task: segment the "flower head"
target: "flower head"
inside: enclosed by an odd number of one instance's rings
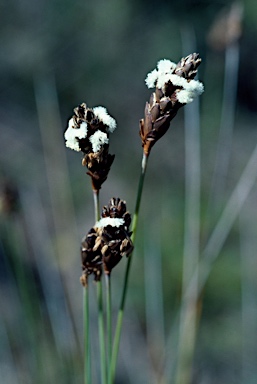
[[[129,230],[129,226],[132,218],[126,208],[126,202],[117,198],[112,198],[109,203],[109,204],[103,207],[101,218],[88,233],[82,241],[81,252],[83,275],[81,279],[82,284],[87,285],[87,276],[92,273],[94,274],[96,280],[100,280],[102,273],[102,268],[106,274],[110,274],[112,270],[119,262],[123,256],[129,256],[133,249],[133,244],[130,237],[131,233]]]
[[[147,101],[145,108],[145,117],[140,122],[140,134],[145,155],[148,156],[153,145],[165,134],[169,127],[172,119],[176,116],[177,112],[182,106],[191,102],[198,96],[203,93],[204,89],[203,84],[194,78],[197,73],[197,69],[201,62],[198,54],[194,53],[184,58],[183,58],[176,64],[166,59],[160,60],[157,65],[157,68],[148,74],[145,81],[148,88],[157,88],[152,94],[149,103]]]
[[[96,107],[92,109],[87,107],[85,103],[83,103],[74,109],[74,115],[69,121],[68,128],[64,135],[66,142],[66,146],[77,151],[81,151],[86,154],[92,152],[97,152],[101,150],[101,147],[108,143],[109,133],[112,133],[116,127],[116,120],[110,116],[105,108],[101,106]]]
[[[109,155],[109,136],[116,128],[116,120],[108,114],[106,108],[99,106],[92,109],[87,107],[84,102],[74,109],[74,114],[70,120],[69,119],[68,127],[64,135],[66,142],[66,146],[76,151],[81,151],[85,154],[81,164],[89,169],[87,173],[91,176],[93,190],[99,190],[102,184],[107,178],[111,165],[114,159],[114,155]]]

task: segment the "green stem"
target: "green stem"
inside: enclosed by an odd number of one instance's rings
[[[101,383],[103,384],[107,384],[107,380],[106,361],[105,345],[104,330],[104,324],[103,307],[102,288],[102,284],[101,280],[97,282],[97,293],[98,313],[98,319],[99,337],[100,353],[101,373]]]
[[[99,197],[99,190],[93,190],[94,207],[95,215],[95,221],[97,222],[100,218],[100,214]]]
[[[106,288],[106,300],[107,320],[107,365],[109,371],[112,349],[112,311],[111,288],[111,278],[110,274],[106,274],[105,276]]]
[[[108,380],[108,384],[112,384],[114,381],[115,374],[119,348],[121,334],[121,330],[123,321],[124,310],[128,284],[130,269],[131,269],[132,253],[127,261],[127,266],[126,268],[124,282],[120,307],[119,309],[116,327],[115,331],[111,361]],[[137,197],[136,203],[135,210],[132,223],[132,234],[131,238],[134,244],[135,242],[135,238],[137,227],[139,211],[144,182],[148,160],[148,156],[145,154],[143,154],[142,165],[142,169],[139,181]]]
[[[101,280],[97,282],[97,292],[98,314],[98,321],[99,339],[100,353],[101,375],[101,383],[103,384],[107,384],[107,371],[106,360],[105,339],[104,320],[103,307],[102,286],[102,282]],[[94,205],[95,215],[95,221],[97,222],[100,218],[99,194],[99,190],[93,190]]]
[[[85,286],[83,290],[84,308],[84,384],[90,384],[91,382],[91,362],[90,347],[89,326],[89,287]]]

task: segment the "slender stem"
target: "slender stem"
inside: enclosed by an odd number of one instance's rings
[[[94,207],[95,215],[95,221],[97,222],[100,218],[100,214],[99,197],[99,190],[93,190]]]
[[[127,266],[126,268],[124,282],[120,307],[119,309],[117,321],[114,338],[110,367],[108,380],[108,384],[113,384],[115,375],[120,339],[121,335],[121,331],[123,320],[125,302],[127,291],[129,275],[131,266],[132,258],[132,253],[127,261]],[[137,227],[139,211],[144,182],[147,167],[148,157],[146,154],[143,154],[142,165],[142,169],[139,181],[137,197],[136,203],[135,210],[132,223],[132,234],[131,238],[134,244],[135,242],[135,238]]]
[[[106,274],[105,276],[106,288],[106,300],[107,320],[107,366],[109,371],[111,357],[112,349],[112,312],[111,307],[112,309],[111,290],[111,278],[110,274]]]
[[[103,384],[107,384],[107,371],[106,360],[105,339],[104,320],[103,307],[102,286],[102,282],[101,280],[97,282],[97,292],[98,314],[98,321],[99,339],[100,353],[101,375],[101,383]],[[93,190],[95,218],[96,223],[100,218],[99,194],[99,190]]]
[[[98,319],[99,337],[100,353],[101,373],[101,383],[103,384],[107,384],[107,380],[106,361],[105,345],[104,330],[104,324],[103,307],[102,288],[102,284],[101,280],[97,282],[97,293],[98,313]]]
[[[89,287],[87,286],[83,288],[84,310],[84,384],[90,384],[91,382],[91,357],[90,352],[89,321]]]

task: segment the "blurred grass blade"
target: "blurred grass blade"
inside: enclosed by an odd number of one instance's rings
[[[232,142],[235,118],[236,114],[237,90],[239,66],[240,48],[238,35],[231,39],[231,41],[225,42],[225,59],[224,76],[222,101],[221,118],[215,165],[210,194],[210,198],[208,210],[219,208],[220,202],[226,186],[226,181],[228,173]],[[229,33],[233,32],[238,33],[237,29],[235,29],[235,23],[238,23],[238,27],[242,22],[242,4],[238,3],[233,3],[226,20],[228,27],[226,31],[224,31],[224,40],[229,39]]]
[[[198,273],[200,230],[200,187],[201,181],[200,158],[200,122],[199,99],[197,98],[194,102],[188,105],[184,110],[185,140],[185,208],[184,243],[182,277],[182,297],[179,330],[178,350],[176,376],[176,384],[188,384],[191,382],[192,364],[194,354],[196,333],[197,333],[197,311],[198,289],[198,278],[194,279],[194,284],[191,288],[190,300],[186,300],[185,292],[188,284],[194,272]],[[182,43],[185,52],[195,52],[195,38],[194,31],[188,27],[182,28]]]
[[[160,238],[161,234],[161,226],[156,219],[154,222],[154,228],[146,223],[144,240],[145,238],[144,253],[144,272],[145,294],[145,305],[146,327],[146,335],[149,352],[153,363],[153,369],[155,368],[157,377],[160,372],[161,359],[163,351],[165,347],[164,317],[163,296],[163,282],[162,263],[161,240]],[[149,236],[152,230],[153,236]]]
[[[256,211],[252,209],[257,197],[254,193],[245,205],[240,215],[240,236],[241,270],[242,319],[242,377],[241,382],[244,383],[254,384],[256,382],[257,372],[256,364],[257,348],[255,339],[253,336],[257,331],[257,314],[256,293],[257,289],[256,278],[256,271],[257,259],[256,255],[257,243],[257,233],[256,220],[257,218]]]
[[[257,179],[256,165],[257,163],[257,146],[256,146],[245,167],[238,182],[231,195],[224,210],[209,239],[205,248],[202,253],[202,257],[199,266],[199,281],[198,292],[200,293],[206,282],[212,269],[213,264],[219,255],[226,239],[237,217],[248,197]],[[198,268],[194,273],[194,274],[188,286],[185,294],[190,297],[191,293],[191,289],[198,277]]]
[[[55,341],[56,347],[60,354],[60,359],[65,351],[69,351],[71,358],[76,348],[74,341],[73,326],[66,301],[65,293],[63,286],[62,279],[52,244],[49,242],[51,237],[49,233],[49,229],[42,201],[38,191],[34,191],[21,194],[21,199],[27,231],[30,237],[30,242],[37,268],[44,295],[50,321]],[[37,215],[33,214],[36,210]]]
[[[70,315],[74,335],[78,349],[82,347],[75,323],[75,302],[74,298],[77,293],[77,282],[69,276],[67,279],[63,278],[64,268],[63,259],[74,256],[74,250],[78,249],[77,237],[75,234],[77,231],[74,210],[70,185],[64,141],[60,115],[56,88],[54,78],[48,75],[41,75],[38,73],[35,77],[34,86],[37,109],[43,149],[51,206],[54,228],[54,234],[56,249],[56,254],[58,262],[61,267],[62,286],[65,293],[66,301]],[[68,275],[70,269],[65,269],[65,275]]]

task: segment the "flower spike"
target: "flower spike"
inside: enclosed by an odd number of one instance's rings
[[[81,278],[82,285],[87,285],[87,276],[93,273],[95,281],[99,281],[101,278],[103,269],[105,274],[109,275],[114,267],[119,263],[123,256],[129,256],[133,250],[133,244],[131,240],[131,234],[133,233],[128,230],[131,222],[131,216],[126,208],[126,202],[118,198],[112,198],[107,206],[104,206],[102,210],[101,218],[89,232],[82,241],[81,250],[82,266],[83,274]]]
[[[145,155],[148,156],[154,144],[165,134],[169,127],[171,121],[176,115],[178,110],[183,106],[193,101],[194,98],[202,94],[204,90],[203,84],[194,78],[197,73],[197,69],[201,62],[199,54],[194,53],[184,58],[183,58],[176,64],[166,59],[160,60],[157,65],[157,68],[148,74],[145,81],[148,88],[156,88],[155,92],[152,93],[149,104],[147,101],[145,108],[145,115],[144,119],[140,120],[140,134]]]
[[[109,134],[113,132],[117,126],[115,119],[108,114],[106,108],[99,106],[92,109],[87,107],[84,102],[74,109],[74,114],[70,120],[69,119],[68,127],[64,135],[66,142],[66,146],[76,151],[82,151],[84,154],[82,165],[88,168],[87,174],[91,177],[93,190],[98,192],[103,183],[107,178],[111,166],[115,156],[109,154]]]

